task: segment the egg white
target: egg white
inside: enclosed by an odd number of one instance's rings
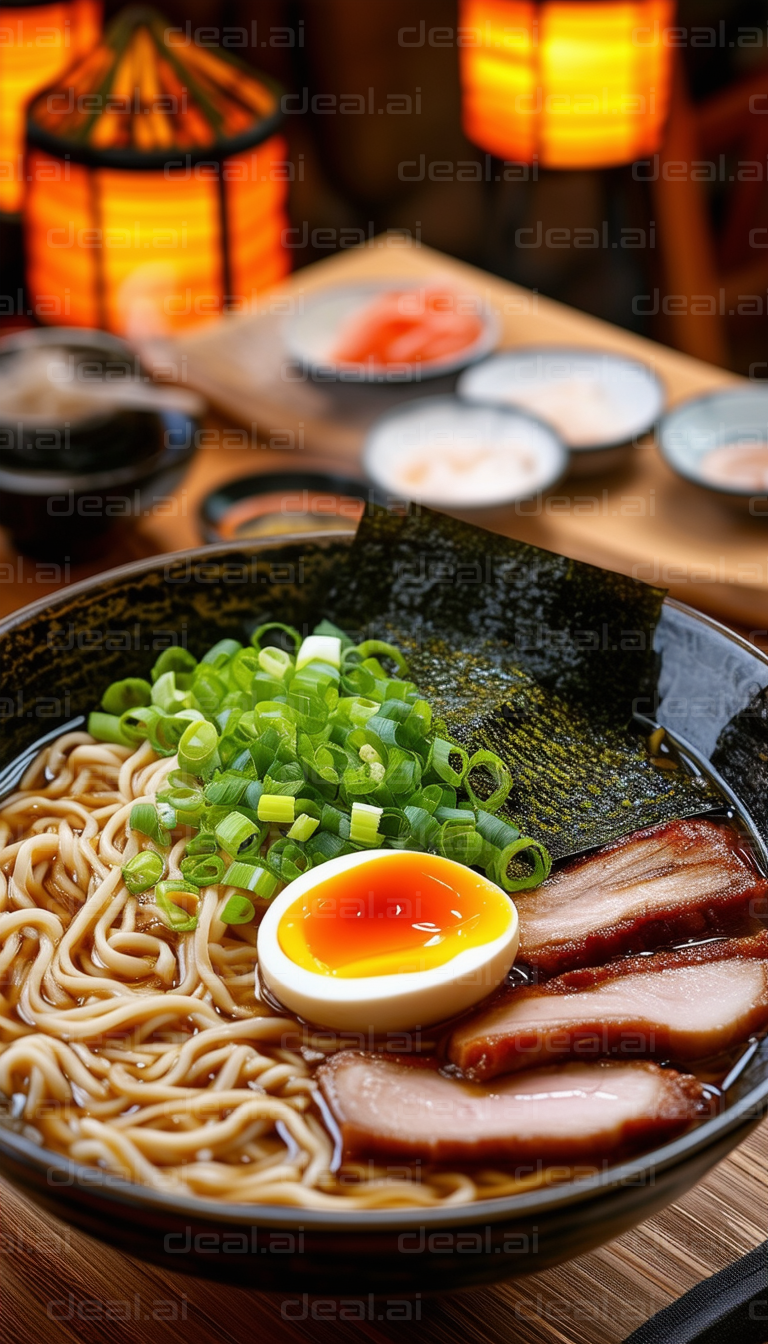
[[[278,926],[284,914],[310,891],[342,873],[375,860],[398,859],[400,850],[372,850],[344,856],[319,865],[296,879],[272,902],[259,928],[257,946],[261,981],[286,1008],[308,1021],[334,1029],[360,1033],[410,1030],[427,1026],[459,1014],[489,995],[503,980],[514,961],[519,943],[519,921],[516,907],[508,897],[509,921],[502,935],[461,952],[442,965],[426,970],[385,975],[347,978],[325,975],[300,967],[285,954],[279,943]],[[467,872],[463,865],[445,859],[460,871]]]

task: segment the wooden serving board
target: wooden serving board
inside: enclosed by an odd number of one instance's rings
[[[345,252],[299,272],[269,299],[262,314],[235,317],[178,339],[175,355],[191,384],[203,391],[226,416],[258,432],[262,442],[279,450],[284,467],[318,462],[358,473],[361,447],[367,428],[380,413],[404,397],[446,390],[446,380],[427,381],[410,388],[312,384],[295,376],[281,341],[281,320],[318,287],[374,278],[454,282],[477,290],[497,309],[503,322],[502,345],[554,344],[606,349],[638,358],[655,370],[665,385],[669,405],[738,381],[734,375],[634,335],[398,237],[384,237],[358,250]],[[768,628],[768,518],[750,517],[678,478],[666,466],[650,441],[633,452],[629,466],[617,473],[569,480],[537,507],[505,508],[484,514],[483,525],[589,562],[616,569],[668,588],[676,597],[756,631]],[[240,474],[254,468],[241,455]]]

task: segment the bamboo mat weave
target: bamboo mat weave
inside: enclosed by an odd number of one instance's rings
[[[545,1273],[443,1298],[425,1298],[410,1304],[411,1319],[378,1319],[388,1308],[355,1295],[354,1284],[350,1284],[347,1314],[367,1319],[339,1319],[343,1303],[320,1305],[327,1319],[312,1318],[312,1304],[303,1302],[300,1292],[288,1297],[256,1293],[176,1274],[131,1259],[49,1218],[7,1185],[0,1181],[0,1337],[4,1344],[251,1344],[257,1340],[276,1344],[617,1344],[659,1308],[764,1240],[768,1230],[768,1124],[764,1124],[685,1198],[609,1245]]]

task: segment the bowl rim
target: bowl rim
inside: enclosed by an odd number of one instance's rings
[[[539,355],[544,352],[552,354],[606,357],[630,367],[641,369],[647,376],[659,395],[659,405],[651,417],[642,422],[641,428],[634,431],[631,436],[618,439],[602,440],[592,443],[572,445],[563,440],[565,447],[577,462],[580,455],[604,452],[631,445],[638,439],[649,433],[665,413],[668,396],[665,382],[650,364],[645,364],[641,359],[613,351],[606,347],[585,347],[543,342],[539,344],[532,343],[516,346],[507,346],[492,352],[484,359],[465,369],[458,377],[455,394],[461,399],[479,405],[500,405],[514,410],[515,403],[467,396],[462,387],[485,364],[508,357]]]
[[[483,512],[534,499],[557,486],[567,473],[572,461],[572,454],[554,427],[542,418],[517,406],[488,402],[474,402],[463,399],[455,393],[439,393],[433,395],[429,394],[403,402],[379,415],[366,431],[361,453],[361,464],[367,478],[377,490],[385,492],[389,498],[407,499],[405,495],[396,495],[386,483],[376,475],[373,465],[375,458],[373,442],[375,436],[389,425],[405,419],[425,406],[442,406],[460,412],[492,412],[533,425],[545,432],[552,442],[557,462],[550,475],[539,484],[535,491],[494,496],[485,502],[467,503],[414,498],[412,502],[420,506],[440,510],[461,509],[462,513]]]
[[[0,1172],[7,1157],[42,1176],[55,1170],[65,1179],[50,1183],[50,1190],[76,1187],[83,1193],[105,1191],[109,1200],[127,1209],[162,1212],[219,1224],[289,1228],[299,1225],[311,1231],[381,1233],[426,1228],[469,1226],[478,1222],[498,1223],[581,1205],[624,1188],[638,1186],[650,1172],[665,1172],[707,1151],[736,1129],[753,1127],[768,1109],[768,1075],[738,1101],[671,1142],[588,1177],[527,1192],[479,1200],[471,1204],[372,1210],[318,1209],[260,1204],[237,1204],[159,1191],[75,1162],[0,1124]],[[206,545],[141,558],[90,576],[21,607],[0,621],[0,639],[17,626],[106,585],[162,567],[197,560],[208,562],[247,551],[277,550],[291,544],[323,545],[340,540],[340,534],[321,533]],[[665,597],[663,603],[696,624],[704,625],[768,667],[768,655],[722,623],[676,599]],[[350,527],[342,536],[351,540],[356,530]]]
[[[688,470],[675,459],[666,440],[670,427],[676,419],[697,406],[705,406],[716,401],[733,401],[744,398],[749,401],[757,395],[764,398],[768,410],[768,382],[764,388],[749,384],[744,387],[727,387],[685,399],[665,411],[659,422],[657,442],[659,452],[666,464],[677,476],[715,495],[726,496],[738,500],[748,500],[768,497],[768,490],[750,490],[715,484],[704,479],[693,470]]]
[[[328,382],[348,382],[365,386],[369,384],[413,384],[456,373],[487,358],[497,350],[502,334],[502,322],[498,310],[477,286],[457,281],[446,274],[444,281],[446,287],[459,294],[472,294],[482,302],[482,329],[475,341],[454,354],[419,365],[403,361],[409,367],[418,369],[418,377],[411,377],[407,373],[397,377],[385,372],[366,375],[355,372],[355,365],[344,365],[332,360],[320,361],[309,359],[301,352],[292,336],[293,331],[311,309],[332,295],[352,294],[373,296],[391,291],[410,290],[432,287],[433,281],[420,284],[418,277],[387,278],[363,277],[358,281],[339,284],[329,282],[312,290],[305,298],[302,311],[285,315],[280,328],[286,352],[297,365],[308,373],[322,373]],[[441,276],[435,276],[434,287],[439,285]]]

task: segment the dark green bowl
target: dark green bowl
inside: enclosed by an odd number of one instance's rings
[[[172,1268],[265,1289],[326,1294],[449,1291],[518,1274],[537,1272],[614,1238],[684,1194],[749,1133],[768,1108],[768,1041],[762,1043],[730,1090],[722,1111],[693,1131],[659,1149],[578,1182],[461,1207],[378,1211],[324,1212],[173,1197],[76,1164],[41,1148],[8,1122],[0,1122],[0,1171],[60,1218],[129,1253]],[[5,791],[18,779],[20,758],[31,756],[41,738],[88,712],[118,670],[146,674],[164,644],[181,641],[197,654],[224,635],[244,636],[256,623],[275,618],[309,625],[319,616],[315,584],[332,571],[341,541],[305,537],[297,541],[208,547],[131,564],[85,581],[24,609],[0,625],[0,663],[2,670],[0,785]],[[768,687],[768,658],[714,622],[677,603],[666,602],[657,634],[661,665],[659,720],[708,761],[714,754],[720,771],[753,813],[764,786],[741,761],[732,771],[715,747],[723,729]]]

